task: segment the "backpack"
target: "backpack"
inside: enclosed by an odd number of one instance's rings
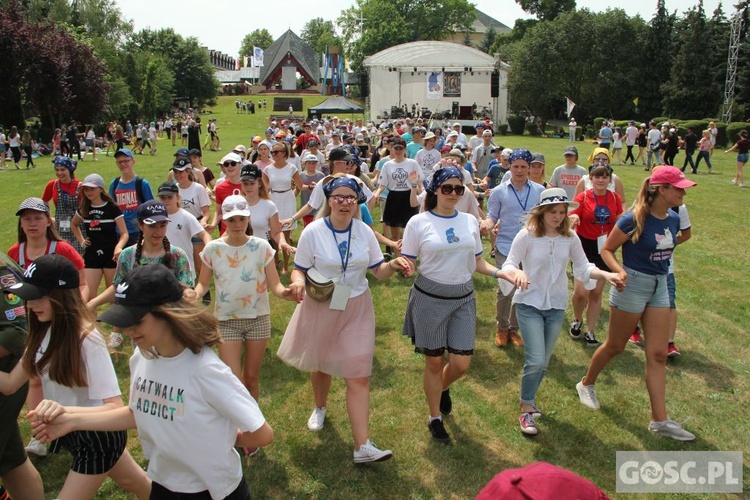
[[[139,204],[145,203],[143,192],[143,178],[136,176],[135,179],[135,185],[137,197]],[[114,193],[119,185],[120,181],[120,177],[115,177],[110,184],[111,188],[110,193],[114,199]]]

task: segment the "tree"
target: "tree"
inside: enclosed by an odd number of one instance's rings
[[[673,32],[677,15],[668,13],[665,6],[665,0],[658,0],[656,13],[649,23],[649,28],[643,49],[643,55],[646,62],[641,64],[648,77],[641,80],[641,90],[639,94],[639,111],[645,119],[662,115],[664,110],[662,100],[661,85],[669,79],[673,60]]]
[[[493,54],[492,50],[495,44],[497,36],[496,29],[491,25],[485,34],[483,39],[478,49],[486,53]]]
[[[403,43],[421,40],[441,40],[452,34],[465,32],[469,30],[475,18],[474,6],[465,0],[357,0],[356,5],[343,11],[337,21],[343,32],[343,37],[350,65],[356,70],[367,56],[389,47]]]
[[[575,0],[516,0],[516,3],[525,11],[536,16],[539,21],[551,21],[558,17],[560,14],[574,10],[576,6]]]
[[[256,29],[244,37],[241,43],[240,51],[239,55],[241,60],[245,56],[252,56],[253,52],[253,47],[258,47],[264,50],[268,48],[274,41],[274,39],[266,28],[261,29]]]
[[[316,50],[317,53],[324,53],[328,45],[341,45],[341,41],[337,35],[332,21],[327,21],[321,18],[314,18],[306,23],[299,37]]]
[[[170,110],[172,102],[172,97],[171,93],[174,85],[174,78],[165,61],[158,56],[149,54],[142,59],[146,61],[143,77],[141,101],[140,111],[143,116],[150,117],[158,116],[159,114]]]

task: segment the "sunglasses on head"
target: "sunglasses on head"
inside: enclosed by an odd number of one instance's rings
[[[440,190],[443,195],[449,195],[455,192],[457,196],[462,196],[465,191],[465,185],[460,185],[444,184],[440,186]]]
[[[228,213],[234,211],[241,211],[248,210],[248,204],[245,200],[240,202],[224,204],[222,206],[222,211]]]
[[[223,163],[223,165],[224,167],[235,166],[238,164],[236,161],[227,161]]]

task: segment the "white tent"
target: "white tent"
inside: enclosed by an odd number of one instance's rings
[[[508,99],[507,92],[507,79],[508,65],[477,49],[456,43],[437,41],[419,41],[394,46],[365,58],[364,65],[369,71],[369,84],[370,111],[373,118],[391,112],[391,107],[406,105],[410,109],[413,104],[435,111],[450,110],[455,101],[461,106],[472,106],[475,102],[480,109],[486,106],[493,110],[493,117],[498,125],[506,123]],[[494,71],[499,71],[499,97],[491,98],[491,76]]]

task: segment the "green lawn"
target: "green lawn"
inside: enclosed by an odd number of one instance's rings
[[[615,452],[619,450],[748,450],[750,428],[744,419],[750,409],[748,387],[750,350],[743,332],[750,323],[748,263],[749,232],[741,230],[750,210],[750,191],[731,186],[735,155],[714,154],[714,175],[697,175],[698,188],[689,190],[686,200],[693,224],[693,238],[676,252],[679,318],[677,342],[684,354],[668,366],[668,406],[671,417],[679,421],[689,418],[686,428],[699,436],[695,443],[682,443],[653,436],[647,429],[650,408],[643,378],[644,352],[631,346],[602,373],[597,386],[603,411],[593,412],[579,404],[574,386],[586,371],[592,350],[562,334],[537,400],[545,415],[539,421],[540,434],[534,438],[523,437],[518,428],[518,400],[523,351],[517,348],[498,349],[493,346],[494,331],[495,285],[490,278],[476,277],[478,314],[476,354],[470,372],[453,387],[454,409],[445,424],[454,441],[449,447],[433,443],[426,428],[427,409],[421,386],[424,361],[399,333],[411,280],[394,276],[389,282],[372,282],[377,322],[376,352],[371,387],[371,437],[378,446],[393,449],[395,460],[369,466],[352,466],[352,440],[346,413],[342,380],[333,382],[326,425],[320,433],[308,432],[306,422],[313,405],[308,376],[281,363],[275,354],[294,305],[272,298],[273,336],[264,362],[260,406],[276,434],[276,442],[250,460],[244,470],[256,498],[471,498],[498,472],[543,459],[589,478],[614,497],[625,496],[615,494]],[[24,197],[41,195],[45,182],[54,177],[49,158],[44,158],[34,171],[0,171],[4,186],[0,247],[7,249],[16,238],[15,209]],[[226,97],[206,116],[217,117],[223,152],[207,152],[203,162],[211,166],[237,143],[246,144],[266,127],[261,115],[236,115],[233,97]],[[561,159],[568,140],[510,136],[495,140],[508,148],[521,146],[546,154],[548,178]],[[137,156],[136,171],[158,186],[170,168],[174,149],[165,139],[160,141],[157,156]],[[44,480],[48,498],[55,498],[69,465],[69,455],[33,459]],[[108,180],[118,173],[112,157],[102,157],[95,163],[88,158],[78,166],[77,178],[96,171]],[[641,167],[614,166],[624,182],[629,203],[646,174]],[[127,392],[129,346],[113,354],[125,396]],[[112,482],[106,482],[97,498],[127,498]],[[135,432],[131,433],[130,452],[145,466]],[[604,339],[608,317],[606,305],[596,333]],[[582,165],[594,145],[578,143]],[[744,488],[750,490],[747,456],[744,463]],[[305,95],[305,108],[325,98]],[[25,433],[29,429],[24,418],[20,420]],[[195,443],[197,454],[203,444]]]

